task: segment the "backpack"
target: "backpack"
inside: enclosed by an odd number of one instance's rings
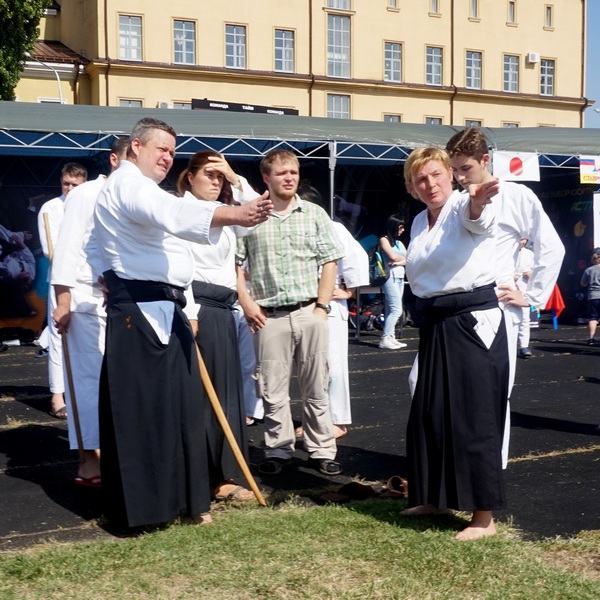
[[[368,253],[369,261],[369,269],[370,285],[374,287],[382,287],[389,277],[389,271],[385,266],[383,259],[379,250],[379,245],[375,245]]]

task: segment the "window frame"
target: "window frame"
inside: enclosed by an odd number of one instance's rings
[[[546,4],[544,7],[544,30],[554,30],[554,5],[550,4]]]
[[[230,69],[243,70],[247,69],[247,25],[232,23],[225,23],[225,67]],[[243,48],[243,53],[235,52],[238,48]],[[233,36],[232,41],[228,41],[228,36]],[[231,27],[232,31],[228,31]],[[227,64],[231,60],[231,64]]]
[[[438,116],[425,116],[424,119],[424,123],[427,125],[443,125],[443,118]]]
[[[174,64],[189,65],[196,65],[196,22],[192,20],[186,20],[173,18],[173,60]],[[177,51],[176,46],[178,42],[176,37],[177,29],[177,23],[184,25],[182,29],[183,35],[183,41],[179,42],[183,46],[182,50]],[[185,25],[192,25],[192,39],[190,40],[186,38],[187,32],[185,28]],[[176,59],[178,51],[181,54],[183,59],[185,56],[191,54],[191,60],[178,60]],[[191,42],[192,48],[190,51],[185,47]]]
[[[351,11],[351,0],[327,0],[327,9]]]
[[[503,91],[510,93],[519,93],[520,81],[520,59],[519,55],[505,54],[503,56]],[[515,59],[514,65],[516,65],[516,70],[506,68],[511,66],[507,61],[507,59]],[[509,89],[513,87],[513,84],[516,89]],[[516,75],[512,79],[511,75]]]
[[[507,5],[507,25],[517,25],[517,4],[516,0],[508,0]]]
[[[426,73],[425,81],[426,85],[443,86],[443,48],[439,46],[426,46]],[[430,57],[434,59],[436,58],[435,52],[430,53],[430,51],[439,51],[439,62],[430,60]],[[436,73],[436,67],[439,67],[439,73]],[[435,81],[439,78],[439,82]]]
[[[352,27],[350,15],[331,14],[327,14],[327,76],[331,77],[349,79],[351,76],[351,35]],[[347,30],[340,26],[347,23]]]
[[[441,0],[430,0],[430,7],[429,14],[432,15],[440,15],[441,13]]]
[[[329,93],[326,95],[327,107],[327,118],[344,119],[350,119],[351,115],[350,111],[351,107],[350,95],[346,94],[335,94]],[[346,107],[339,107],[333,106],[336,100],[346,103]]]
[[[465,61],[465,87],[468,89],[483,89],[483,84],[482,80],[483,72],[482,64],[483,58],[483,52],[475,50],[466,50]],[[468,55],[478,55],[479,59],[479,66],[470,65],[470,58],[473,59]],[[469,79],[478,79],[478,85],[469,85]],[[471,70],[474,74],[470,75]]]
[[[383,115],[383,122],[388,123],[402,123],[402,116],[401,114],[393,113],[387,113]]]
[[[556,66],[556,59],[541,58],[540,61],[540,95],[549,96],[555,96]],[[547,66],[551,66],[551,73],[545,72]],[[543,91],[548,87],[550,91]]]
[[[470,0],[469,5],[469,19],[479,21],[480,19],[480,10],[479,1],[477,0]]]
[[[398,83],[402,82],[402,63],[403,45],[401,42],[389,41],[384,41],[384,81],[394,83]],[[397,65],[397,69],[393,68],[396,63]],[[395,74],[397,74],[397,78],[393,78]],[[397,50],[396,50],[391,46],[397,47]],[[388,57],[388,52],[392,54]],[[390,66],[388,69],[388,62]]]
[[[288,73],[295,73],[295,31],[291,29],[285,29],[276,27],[274,31],[274,63],[273,67],[275,72]],[[290,41],[283,37],[278,37],[278,33],[287,34],[291,34],[291,59],[288,55],[290,52],[290,47],[285,44]],[[291,63],[291,68],[286,68],[286,64]],[[278,41],[283,41],[282,45],[278,47]],[[278,68],[278,61],[281,62],[281,68]],[[281,52],[281,57],[278,59],[278,52]]]
[[[119,56],[119,60],[123,60],[139,62],[143,62],[143,16],[137,15],[118,13]],[[139,36],[134,34],[132,24],[133,19],[139,21],[139,27],[134,28],[139,30]],[[128,19],[126,36],[124,35],[122,19]],[[139,47],[137,48],[131,43],[134,39],[139,41]],[[129,43],[122,44],[123,38]],[[134,57],[135,52],[139,53],[139,57]]]

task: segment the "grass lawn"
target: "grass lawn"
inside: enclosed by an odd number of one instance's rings
[[[176,525],[132,538],[81,544],[48,544],[25,551],[0,555],[0,600],[56,599],[175,599],[239,600],[402,599],[568,599],[579,600],[600,598],[600,531],[587,532],[575,538],[533,542],[521,541],[517,531],[500,524],[499,535],[472,542],[457,542],[453,535],[466,524],[460,517],[408,518],[399,516],[402,501],[376,499],[339,506],[306,507],[292,500],[273,508],[225,508],[214,512],[214,523],[208,526]]]

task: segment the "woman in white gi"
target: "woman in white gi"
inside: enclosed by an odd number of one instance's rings
[[[241,451],[247,453],[247,443],[243,383],[238,344],[236,310],[237,297],[236,286],[235,251],[237,238],[246,235],[251,229],[236,226],[224,227],[218,243],[213,245],[191,244],[195,265],[194,280],[192,284],[195,301],[199,304],[197,341],[216,392]],[[192,156],[187,167],[180,175],[178,181],[178,191],[185,197],[222,204],[219,199],[231,194],[234,202],[242,203],[259,197],[244,178],[237,175],[221,155],[212,151],[201,151]],[[243,479],[243,474],[209,405],[206,417],[209,469],[212,487],[216,499],[248,500],[254,498],[254,493],[235,483]]]
[[[474,539],[496,533],[492,511],[506,507],[502,470],[501,452],[508,388],[508,351],[505,325],[494,289],[494,265],[492,260],[495,244],[495,213],[490,200],[499,190],[495,180],[479,186],[476,197],[462,196],[452,190],[452,172],[447,154],[439,148],[421,148],[414,151],[406,162],[404,170],[405,183],[410,194],[423,201],[427,208],[416,217],[412,226],[406,264],[407,275],[424,319],[420,332],[418,375],[408,424],[407,439],[409,506],[402,514],[411,516],[432,514],[449,509],[472,512],[471,523],[455,537],[461,540]]]

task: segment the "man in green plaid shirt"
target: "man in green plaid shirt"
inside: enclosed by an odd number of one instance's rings
[[[296,368],[302,398],[302,416],[305,448],[309,455],[309,464],[325,475],[339,475],[342,467],[335,460],[337,450],[328,402],[328,327],[327,320],[337,272],[336,261],[344,256],[343,248],[334,231],[328,214],[318,206],[300,199],[296,193],[299,182],[299,161],[290,151],[275,150],[268,153],[261,162],[260,168],[274,207],[269,219],[247,236],[239,240],[236,259],[239,266],[245,261],[249,277],[248,288],[240,270],[238,290],[239,300],[250,328],[256,334],[258,390],[265,407],[265,461],[258,466],[261,473],[276,476],[292,459],[295,446],[295,433],[291,414],[289,390],[292,368]]]

